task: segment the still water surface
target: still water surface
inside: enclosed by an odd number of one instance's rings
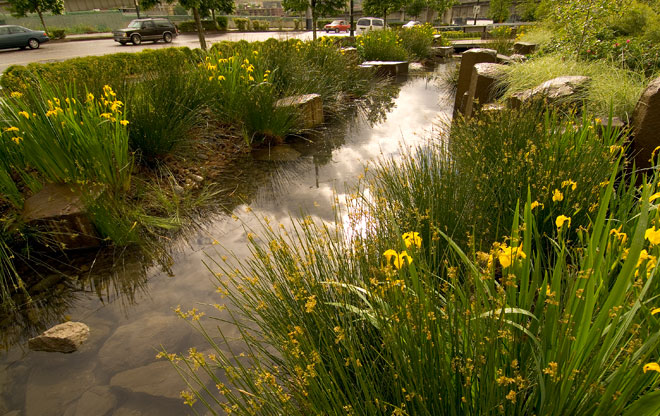
[[[51,314],[51,325],[65,318],[86,323],[91,329],[90,337],[77,353],[65,354],[27,351],[21,343],[10,348],[0,359],[0,415],[25,416],[183,415],[192,413],[178,396],[184,385],[168,362],[157,361],[154,356],[162,346],[172,353],[194,347],[201,351],[208,349],[201,337],[172,312],[175,307],[207,309],[204,305],[222,302],[214,291],[213,277],[204,264],[204,260],[231,251],[240,259],[249,256],[245,227],[258,228],[258,219],[267,217],[275,223],[290,224],[291,218],[305,213],[317,220],[332,222],[335,218],[332,206],[337,196],[342,201],[344,191],[357,181],[366,164],[382,157],[396,157],[404,148],[420,144],[437,121],[451,115],[453,99],[447,96],[440,74],[451,64],[442,64],[432,72],[412,72],[380,120],[374,123],[367,117],[361,117],[329,128],[323,139],[314,143],[301,142],[290,145],[301,154],[297,159],[286,162],[243,161],[236,169],[240,181],[251,182],[246,203],[236,207],[231,214],[219,213],[204,219],[204,227],[192,235],[183,238],[171,260],[169,270],[143,264],[139,256],[122,252],[119,263],[107,269],[96,263],[83,268],[92,270],[93,289],[73,292],[52,301],[58,313]],[[237,337],[228,325],[226,336]],[[215,239],[222,244],[213,245]]]

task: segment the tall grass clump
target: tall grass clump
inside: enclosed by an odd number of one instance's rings
[[[656,263],[660,250],[660,215],[657,209],[658,188],[656,179],[620,182],[624,153],[618,132],[607,130],[598,138],[593,124],[560,120],[551,114],[518,130],[521,121],[514,112],[481,137],[472,138],[484,119],[461,125],[462,135],[452,131],[451,141],[469,136],[479,147],[456,162],[471,143],[424,146],[395,167],[395,161],[379,164],[368,188],[358,189],[333,225],[315,223],[309,216],[299,220],[289,229],[265,222],[261,233],[247,235],[252,255],[246,262],[219,256],[208,265],[217,279],[219,319],[233,322],[232,334],[238,333],[242,344],[222,332],[219,337],[203,323],[204,310],[177,307],[176,313],[202,332],[213,349],[205,355],[192,348],[188,354],[159,354],[172,361],[189,384],[181,397],[192,406],[197,400],[216,413],[258,414],[455,415],[656,415],[660,409],[657,389],[660,378],[657,294],[660,290]],[[482,231],[479,216],[488,213],[499,227],[498,233]],[[469,166],[482,151],[482,158],[496,167]],[[495,199],[491,192],[509,207],[489,208]],[[469,236],[449,232],[458,222]],[[489,149],[488,143],[496,129],[504,130]],[[443,207],[453,199],[458,199],[453,212]]]
[[[168,68],[168,72],[161,72],[146,74],[144,78],[139,82],[129,86],[126,90],[126,117],[130,120],[129,129],[130,146],[132,150],[139,152],[140,156],[148,160],[170,153],[177,146],[185,143],[191,130],[200,125],[203,113],[213,96],[212,90],[206,86],[204,80],[200,78],[199,74],[189,68]]]
[[[248,143],[266,141],[282,141],[287,135],[296,131],[298,119],[297,110],[293,108],[278,106],[277,101],[279,97],[270,79],[273,72],[266,64],[256,49],[249,53],[239,52],[225,58],[221,52],[211,53],[204,63],[200,64],[200,69],[207,78],[207,88],[214,90],[213,105],[221,120],[231,123],[237,123]]]
[[[587,110],[594,114],[602,116],[608,114],[611,106],[614,115],[624,119],[628,119],[648,81],[643,74],[615,67],[604,61],[587,62],[554,54],[534,58],[524,63],[508,66],[505,70],[505,75],[501,83],[506,90],[505,96],[531,88],[535,87],[546,81],[560,76],[571,75],[583,75],[591,77],[586,97]]]
[[[359,56],[361,60],[366,61],[378,60],[385,61],[404,61],[408,59],[408,53],[402,44],[402,40],[399,35],[399,31],[385,30],[378,31],[369,31],[365,34],[356,36],[356,45]]]
[[[16,91],[0,104],[0,122],[3,133],[1,157],[5,166],[12,166],[15,174],[21,177],[28,187],[35,184],[32,171],[38,172],[37,181],[78,184],[86,186],[101,186],[114,193],[124,192],[129,189],[133,162],[133,158],[128,149],[128,123],[123,114],[124,103],[117,99],[116,94],[110,86],[106,86],[100,96],[88,93],[84,101],[74,98],[77,94],[73,88],[56,87],[45,83],[38,89],[33,89],[23,94]]]
[[[351,232],[349,222],[334,228],[316,225],[306,218],[288,232],[268,229],[258,238],[249,234],[253,259],[243,264],[219,261],[210,266],[218,278],[219,310],[225,301],[243,341],[244,354],[231,354],[235,342],[206,331],[200,321],[205,312],[177,308],[177,313],[202,331],[214,348],[208,356],[193,349],[185,355],[160,355],[171,359],[190,384],[182,396],[191,406],[197,399],[218,413],[225,411],[240,414],[349,414],[574,415],[655,415],[660,410],[657,389],[659,377],[656,297],[659,290],[657,268],[657,207],[648,203],[656,185],[613,187],[620,159],[611,170],[610,183],[593,202],[600,207],[572,240],[568,232],[576,227],[568,216],[557,216],[552,234],[543,234],[537,224],[547,221],[536,213],[530,196],[523,200],[506,239],[497,241],[483,253],[470,244],[460,246],[443,233],[433,236],[415,228],[400,228],[394,219],[381,227],[389,233]],[[441,262],[434,261],[427,253],[439,250],[441,240],[451,247]],[[552,240],[552,262],[539,240]],[[623,210],[619,201],[635,201]],[[386,204],[362,209],[386,209]]]

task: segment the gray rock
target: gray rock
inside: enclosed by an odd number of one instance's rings
[[[544,99],[551,104],[578,103],[583,99],[586,92],[586,87],[592,78],[585,76],[562,76],[547,81],[534,88],[513,94],[509,99],[509,105],[513,108],[519,108],[523,103],[527,103],[539,99]]]
[[[95,247],[99,246],[101,241],[89,217],[82,199],[83,191],[77,186],[66,184],[48,184],[40,191],[26,200],[24,205],[23,218],[29,224],[48,233],[61,248],[74,249]]]
[[[67,408],[83,395],[96,381],[92,368],[85,368],[66,368],[67,377],[63,377],[63,371],[57,371],[57,368],[41,367],[34,368],[29,376],[25,396],[25,416],[62,416],[63,410]]]
[[[132,392],[143,393],[155,396],[174,399],[180,399],[180,392],[186,389],[186,385],[168,360],[161,360],[144,366],[121,372],[112,377],[110,384],[115,387],[119,387],[128,390]]]
[[[173,315],[159,315],[149,316],[143,319],[128,323],[116,329],[112,335],[108,338],[100,349],[98,355],[100,365],[112,373],[138,367],[155,361],[157,352],[161,349],[161,345],[169,351],[176,351],[178,346],[191,334],[191,330],[179,318]]]
[[[652,166],[651,155],[654,149],[660,145],[660,106],[660,77],[650,82],[638,101],[633,113],[632,119],[633,145],[633,149],[636,155],[635,160],[637,168],[646,168]]]
[[[528,58],[524,55],[518,54],[513,54],[509,57],[511,61],[521,63],[521,62],[525,62],[527,59]]]
[[[18,410],[14,410],[12,411],[11,411],[4,413],[4,416],[21,416],[21,412]]]
[[[185,191],[185,189],[181,186],[177,184],[176,183],[173,187],[174,192],[178,195],[180,195],[184,193]]]
[[[533,43],[525,42],[515,42],[513,48],[515,53],[518,54],[523,55],[527,55],[533,53],[536,49],[537,45]]]
[[[469,118],[480,106],[490,103],[496,98],[496,93],[495,89],[497,80],[502,76],[504,65],[492,63],[480,63],[474,65],[472,77],[470,85],[464,106],[464,115]]]
[[[202,176],[194,174],[191,174],[191,176],[192,180],[198,183],[200,183],[204,181],[204,178]]]
[[[73,416],[88,416],[92,415],[97,416],[104,416],[110,413],[115,407],[117,403],[117,399],[108,386],[96,386],[86,391],[80,398],[75,405],[71,406]]]
[[[476,63],[497,63],[497,52],[491,49],[475,48],[468,50],[462,54],[461,58],[454,109],[454,115],[460,113],[464,113],[464,105],[467,101],[466,98],[466,94],[469,91],[473,68]]]
[[[252,153],[255,160],[264,161],[274,161],[281,162],[292,161],[298,159],[302,154],[291,147],[291,146],[283,144],[266,148],[258,149]]]
[[[376,68],[376,74],[383,76],[389,76],[394,77],[399,76],[403,76],[408,74],[409,62],[405,61],[364,61],[362,65],[374,68]]]
[[[40,335],[36,337],[29,339],[28,346],[31,350],[40,351],[68,353],[76,351],[81,344],[88,338],[90,330],[88,326],[80,322],[66,322],[55,326],[47,330]]]

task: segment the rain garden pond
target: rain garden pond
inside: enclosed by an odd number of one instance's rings
[[[229,319],[229,312],[217,312],[211,305],[221,302],[212,273],[207,266],[211,259],[231,255],[238,259],[249,258],[248,233],[261,228],[264,220],[286,227],[303,215],[328,224],[335,222],[336,204],[343,204],[349,191],[360,181],[369,165],[380,158],[397,157],[402,150],[423,143],[431,129],[438,129],[451,115],[453,100],[442,75],[455,64],[439,64],[433,69],[418,67],[408,77],[393,84],[386,98],[343,119],[334,121],[312,139],[297,139],[284,145],[262,148],[233,162],[223,177],[223,188],[240,197],[227,209],[208,209],[194,220],[196,224],[167,244],[167,256],[156,261],[130,248],[94,251],[88,255],[68,258],[76,272],[65,278],[54,274],[40,292],[41,298],[30,307],[4,319],[2,323],[5,351],[0,362],[0,410],[4,414],[45,415],[180,415],[192,412],[179,395],[187,387],[168,360],[155,360],[158,351],[185,352],[193,347],[202,352],[210,348],[204,338],[173,311],[178,307],[199,309],[222,320],[207,322],[212,337],[218,324],[239,354],[247,350],[232,325],[223,325],[222,319]],[[45,327],[66,320],[82,322],[90,327],[89,338],[76,353],[66,354],[29,351],[25,346],[26,339]],[[228,206],[221,193],[211,205]]]

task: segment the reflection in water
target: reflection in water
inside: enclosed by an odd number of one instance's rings
[[[199,335],[177,319],[171,310],[177,306],[202,309],[222,301],[214,291],[213,278],[206,268],[207,252],[215,258],[231,252],[240,260],[249,257],[245,229],[257,228],[264,217],[287,227],[291,217],[305,211],[318,220],[332,222],[335,214],[332,205],[345,199],[345,188],[353,186],[369,161],[400,154],[402,147],[413,146],[423,140],[423,130],[430,128],[439,114],[451,114],[451,100],[443,99],[435,72],[390,86],[379,95],[365,98],[365,106],[342,117],[319,135],[293,140],[289,146],[301,155],[294,160],[262,162],[246,155],[227,171],[220,184],[225,191],[218,195],[218,208],[199,215],[193,227],[184,231],[168,248],[168,254],[161,260],[130,249],[120,253],[102,251],[86,257],[66,259],[72,265],[67,271],[55,273],[32,296],[33,302],[13,315],[0,318],[0,342],[9,345],[66,318],[88,324],[91,329],[90,337],[78,352],[66,355],[24,351],[14,346],[0,361],[0,414],[16,410],[26,415],[82,414],[83,409],[92,409],[94,414],[182,415],[191,413],[178,396],[184,386],[169,364],[154,361],[155,351],[161,347],[173,352],[185,351],[188,347],[208,345]],[[223,331],[230,338],[239,338],[231,330]],[[222,245],[212,245],[217,239]]]

